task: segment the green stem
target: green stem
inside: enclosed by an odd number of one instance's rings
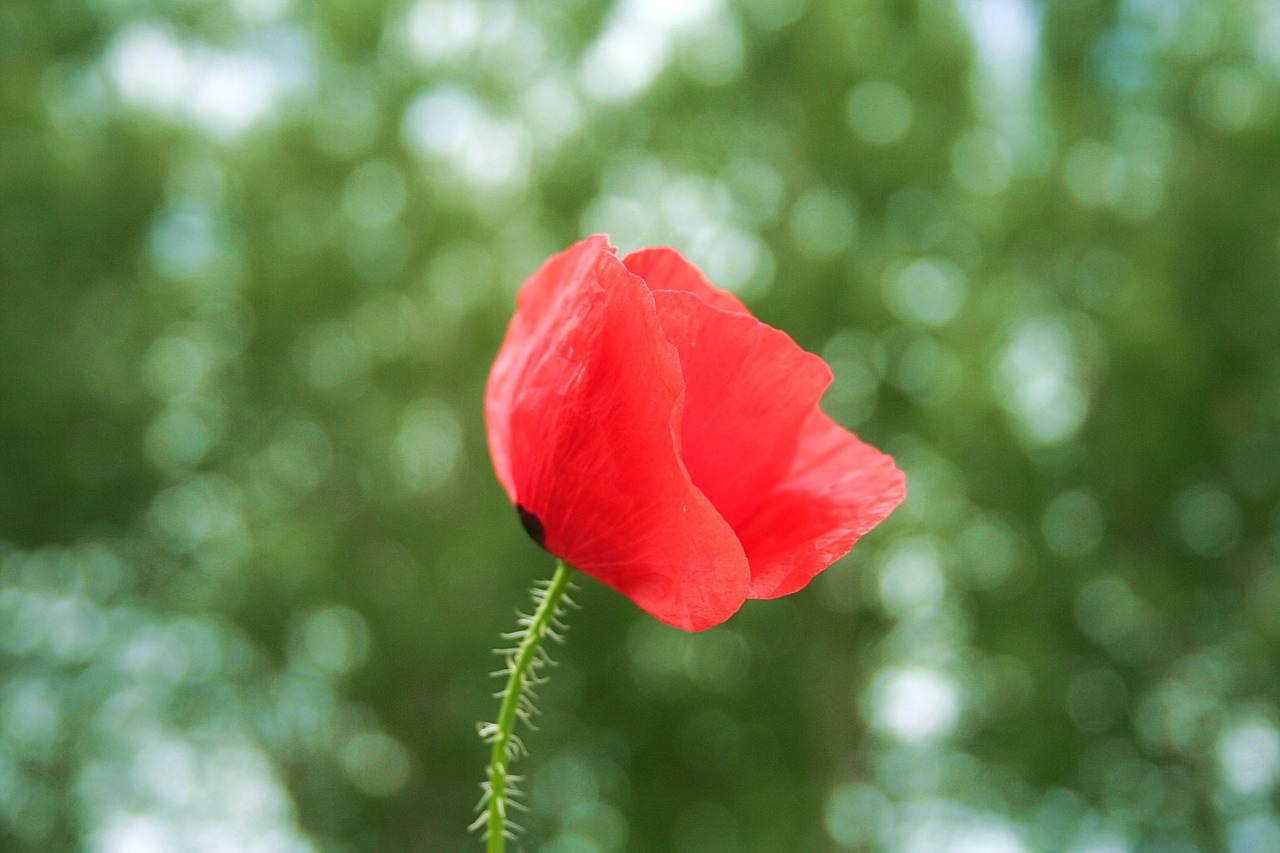
[[[520,615],[518,631],[505,637],[518,640],[516,648],[507,652],[507,667],[499,672],[507,677],[497,722],[481,727],[482,735],[492,743],[491,757],[487,775],[485,810],[475,824],[486,826],[487,853],[504,853],[506,839],[513,836],[516,825],[508,821],[509,806],[520,806],[511,798],[519,792],[515,785],[520,779],[508,774],[511,762],[526,750],[515,730],[518,719],[531,725],[531,717],[536,711],[532,703],[532,688],[546,679],[537,672],[551,661],[542,645],[543,639],[549,636],[560,641],[564,625],[558,619],[563,604],[571,604],[567,596],[575,570],[558,560],[552,579],[534,590],[534,599],[537,605],[532,616]]]

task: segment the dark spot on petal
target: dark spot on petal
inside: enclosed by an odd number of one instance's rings
[[[539,546],[545,548],[545,530],[543,525],[539,518],[534,514],[521,505],[517,505],[517,511],[523,528],[533,541]]]

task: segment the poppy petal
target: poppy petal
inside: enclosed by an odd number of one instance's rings
[[[649,289],[623,267],[603,238],[592,238],[553,259],[522,288],[518,312],[491,378],[487,407],[491,434],[504,433],[494,454],[496,468],[505,457],[513,500],[542,526],[547,550],[618,590],[660,620],[687,630],[700,630],[723,621],[741,607],[750,577],[745,554],[730,526],[694,484],[680,458],[678,446],[684,391],[677,354],[665,339]]]
[[[627,255],[623,261],[629,270],[644,280],[651,290],[681,290],[693,293],[713,307],[744,314],[751,313],[735,295],[711,284],[702,271],[676,250],[668,247],[657,247],[638,250]]]
[[[531,364],[533,351],[546,344],[558,324],[565,321],[574,309],[574,301],[596,274],[596,268],[610,249],[607,237],[595,235],[550,258],[522,287],[517,297],[517,309],[491,371],[486,389],[485,414],[491,456],[498,480],[513,502],[517,502],[510,449],[511,411]]]
[[[848,553],[857,540],[887,517],[906,495],[905,475],[896,466],[892,458],[860,440],[815,407],[805,422],[796,455],[789,471],[757,513],[736,528],[752,567],[749,598],[772,598],[798,591],[827,566]]]
[[[715,309],[691,292],[659,290],[653,293],[664,334],[678,352],[686,390],[681,455],[692,479],[733,528],[751,515],[786,473],[796,452],[801,426],[831,380],[831,372],[820,358],[801,349],[790,337],[747,314]]]

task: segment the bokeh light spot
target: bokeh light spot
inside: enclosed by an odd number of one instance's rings
[[[914,118],[914,108],[908,95],[898,84],[887,81],[877,80],[861,83],[852,90],[846,102],[846,120],[851,130],[864,141],[872,145],[883,146],[900,142],[906,137]]]
[[[967,276],[956,264],[940,258],[923,258],[904,264],[891,266],[886,272],[884,282],[885,299],[891,310],[902,320],[930,327],[945,325],[957,316],[967,297]]]
[[[829,836],[840,846],[852,849],[872,849],[885,829],[886,822],[892,819],[892,806],[882,792],[873,786],[861,783],[847,783],[834,788],[828,796],[823,811],[824,825]]]
[[[1280,733],[1271,722],[1260,718],[1239,720],[1224,731],[1218,740],[1217,755],[1220,772],[1229,787],[1240,793],[1267,793],[1274,787],[1280,767]]]
[[[934,669],[921,666],[910,666],[887,670],[876,678],[872,693],[872,721],[877,728],[903,741],[910,742],[930,741],[944,737],[952,732],[959,720],[961,705],[961,695],[959,687],[953,679]]]
[[[1090,581],[1081,588],[1076,596],[1075,609],[1077,622],[1086,636],[1098,643],[1108,645],[1121,641],[1135,625],[1138,617],[1139,603],[1130,586],[1120,578],[1109,576]]]
[[[941,601],[945,592],[945,581],[941,566],[941,555],[932,540],[923,538],[903,542],[889,553],[881,570],[880,579],[880,593],[886,609],[901,619],[917,609],[937,606]]]
[[[846,196],[830,188],[820,187],[810,190],[798,199],[792,208],[789,220],[791,236],[797,247],[804,254],[814,258],[826,258],[837,254],[849,245],[855,234],[856,224],[854,210]]]
[[[314,666],[327,673],[341,676],[363,663],[369,652],[369,638],[367,626],[361,616],[349,608],[341,606],[333,606],[315,611],[306,616],[296,628],[291,639],[291,652],[295,660]]]
[[[342,208],[348,219],[357,225],[366,228],[378,228],[387,225],[400,216],[406,204],[407,192],[405,178],[395,165],[385,160],[372,160],[362,164],[352,171],[343,185],[341,199]]]
[[[1185,544],[1198,555],[1211,558],[1223,556],[1231,551],[1239,538],[1242,528],[1242,516],[1236,501],[1220,490],[1207,486],[1195,486],[1181,493],[1174,501],[1173,510],[1178,529]]]
[[[355,786],[365,793],[374,796],[390,796],[402,789],[408,781],[411,768],[408,752],[399,742],[384,733],[373,731],[366,731],[353,736],[345,745],[341,753],[342,766]]]
[[[1032,319],[1021,322],[1015,329],[1000,362],[997,389],[1001,403],[1017,417],[1028,438],[1039,444],[1058,444],[1070,438],[1080,429],[1088,412],[1088,398],[1076,378],[1077,366],[1071,335],[1062,323],[1044,319]]]
[[[1066,558],[1077,558],[1088,554],[1095,550],[1101,542],[1104,530],[1104,520],[1101,507],[1097,499],[1087,491],[1073,490],[1056,496],[1046,509],[1042,523],[1042,529],[1049,548],[1056,555]]]

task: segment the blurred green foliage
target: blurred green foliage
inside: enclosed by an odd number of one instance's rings
[[[673,244],[835,368],[828,411],[900,460],[911,485],[906,505],[803,593],[749,606],[726,625],[695,636],[662,627],[605,587],[587,580],[531,746],[528,849],[550,853],[856,851],[979,853],[1280,850],[1280,510],[1280,7],[1269,0],[618,0],[405,0],[8,0],[0,6],[0,848],[16,851],[463,851],[485,757],[474,724],[495,714],[490,650],[551,560],[525,538],[488,465],[481,409],[483,385],[521,282],[547,256],[589,232],[607,231],[621,248]]]

